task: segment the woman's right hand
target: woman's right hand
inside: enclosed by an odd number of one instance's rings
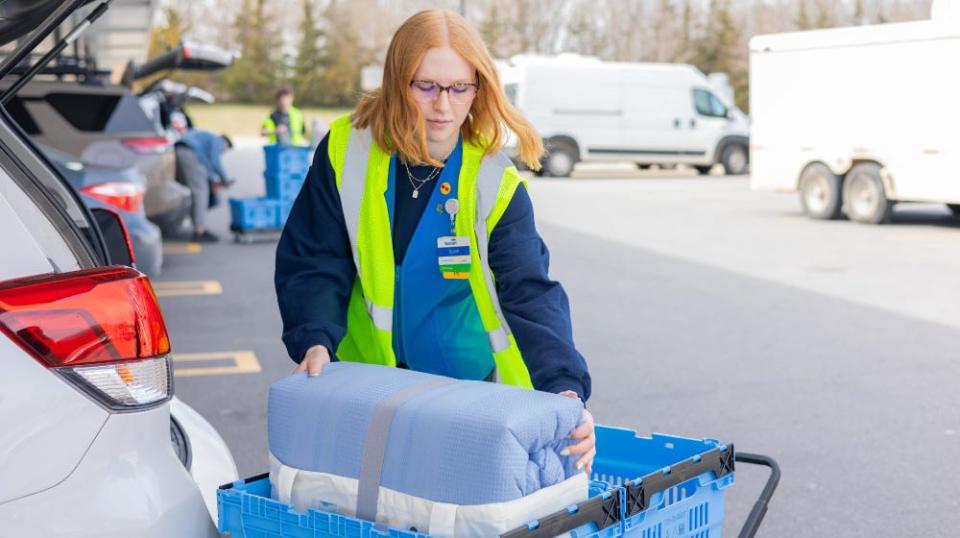
[[[329,352],[325,346],[321,345],[315,345],[307,350],[302,361],[293,372],[294,374],[306,371],[310,377],[318,376],[325,365],[331,362]]]

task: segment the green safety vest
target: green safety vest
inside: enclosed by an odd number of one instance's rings
[[[305,131],[304,124],[304,119],[301,111],[295,107],[289,107],[288,112],[290,135],[290,145],[305,146],[307,142],[303,135]],[[271,116],[268,116],[263,122],[263,128],[272,133],[268,137],[268,144],[277,144],[276,125]]]
[[[396,366],[396,358],[392,347],[395,273],[391,221],[385,195],[388,187],[391,154],[384,151],[373,139],[370,130],[353,128],[348,115],[335,121],[330,128],[328,142],[329,159],[334,171],[357,274],[349,302],[347,316],[347,331],[336,352],[340,360]],[[470,237],[472,242],[469,284],[490,344],[499,380],[504,383],[532,389],[530,376],[516,342],[502,313],[488,257],[488,245],[491,234],[507,208],[518,186],[524,181],[508,158],[501,154],[484,157],[484,148],[464,141],[458,193],[460,205],[455,224],[455,235]]]

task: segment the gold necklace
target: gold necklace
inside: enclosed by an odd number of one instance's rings
[[[440,167],[434,168],[432,172],[424,179],[417,178],[411,171],[408,165],[404,163],[405,168],[408,180],[413,188],[412,195],[411,193],[412,198],[417,199],[419,195],[419,190],[426,184],[437,177],[441,169]]]

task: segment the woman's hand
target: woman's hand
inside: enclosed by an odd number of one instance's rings
[[[325,346],[321,345],[315,345],[307,350],[302,361],[293,372],[294,374],[306,371],[310,377],[318,376],[325,365],[331,362],[329,352]]]
[[[574,429],[570,436],[577,443],[563,449],[560,454],[563,456],[572,455],[583,455],[578,461],[576,465],[577,469],[585,469],[588,476],[592,473],[592,466],[594,458],[596,454],[596,441],[594,424],[594,420],[590,412],[584,409],[580,424]],[[558,394],[566,397],[579,400],[579,396],[575,392],[567,390]]]

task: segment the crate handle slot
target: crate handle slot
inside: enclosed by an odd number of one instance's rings
[[[523,526],[503,534],[500,538],[552,538],[568,532],[588,523],[596,525],[598,530],[602,530],[620,522],[620,490],[615,490],[604,496],[598,496],[578,504],[576,513],[571,514],[565,509],[540,519],[538,527],[531,529],[527,526]]]

